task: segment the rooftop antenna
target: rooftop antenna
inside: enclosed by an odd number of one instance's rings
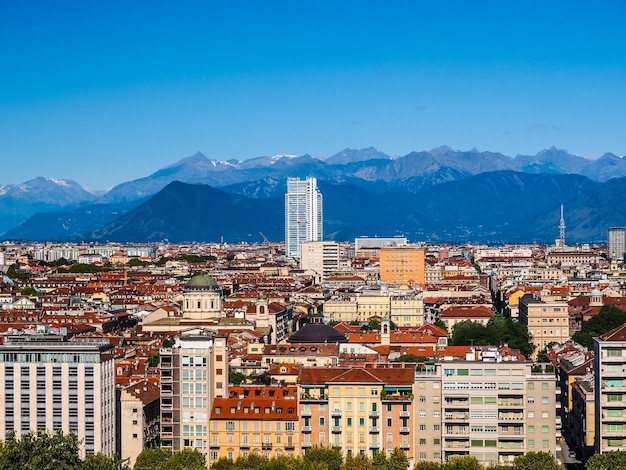
[[[561,204],[561,214],[559,226],[559,235],[561,249],[565,247],[565,223],[563,211],[563,204]]]

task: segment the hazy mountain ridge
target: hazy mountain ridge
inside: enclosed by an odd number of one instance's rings
[[[311,156],[281,155],[243,160],[211,160],[199,152],[161,169],[146,177],[120,184],[101,197],[91,194],[73,181],[37,178],[21,185],[0,186],[0,233],[5,232],[3,239],[83,239],[104,235],[97,230],[153,197],[174,181],[223,189],[224,193],[243,196],[247,199],[275,199],[280,201],[280,228],[273,239],[283,239],[282,202],[288,177],[316,176],[324,189],[326,233],[339,240],[351,233],[366,235],[383,233],[404,234],[413,233],[418,240],[429,236],[469,240],[477,230],[502,237],[517,220],[532,220],[544,232],[531,232],[521,225],[511,236],[553,240],[553,224],[542,225],[536,217],[563,202],[582,197],[581,191],[592,191],[595,185],[626,174],[626,160],[609,153],[596,160],[589,160],[552,147],[532,156],[509,157],[499,153],[471,150],[462,152],[443,146],[430,151],[412,152],[404,156],[389,156],[372,147],[360,150],[346,149],[323,160]],[[624,225],[617,216],[602,213],[603,208],[588,209],[582,202],[579,210],[580,226],[571,231],[573,236],[584,233],[603,240],[595,226],[583,231],[585,214],[603,221],[616,220],[615,225]],[[584,184],[579,178],[569,181],[573,188],[566,188],[554,181],[537,179],[548,176],[575,176],[584,173]],[[154,227],[150,239],[167,230]],[[491,174],[494,170],[513,175],[505,178]],[[85,204],[96,204],[92,210],[80,211]],[[507,210],[517,215],[510,220],[503,215]],[[222,204],[235,205],[234,200],[225,198]],[[385,213],[371,218],[373,210]],[[351,227],[344,224],[341,219],[350,220]],[[327,193],[337,194],[335,202]],[[127,233],[118,229],[111,234]],[[350,216],[346,216],[346,207],[350,207]],[[474,205],[465,205],[470,198]],[[270,210],[265,205],[257,209]]]

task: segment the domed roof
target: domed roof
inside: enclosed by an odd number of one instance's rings
[[[333,328],[327,325],[319,323],[309,324],[304,326],[297,332],[290,336],[287,342],[292,343],[346,343],[348,340],[345,336]]]
[[[198,290],[219,290],[219,286],[215,280],[210,276],[203,274],[196,274],[191,277],[186,286],[185,289]]]

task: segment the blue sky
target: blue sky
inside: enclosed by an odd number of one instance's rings
[[[608,152],[626,154],[626,1],[399,1],[385,2],[349,1],[284,2],[274,1],[7,1],[0,1],[0,184],[17,184],[39,176],[73,179],[87,188],[100,190],[147,175],[198,151],[213,159],[239,159],[282,153],[327,157],[345,148],[373,147],[395,156],[445,145],[461,150],[475,148],[509,154],[533,154],[552,145],[592,159]]]

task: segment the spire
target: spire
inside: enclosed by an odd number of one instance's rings
[[[561,214],[559,226],[559,231],[560,237],[559,235],[560,243],[561,247],[564,248],[565,246],[565,223],[563,209],[563,204],[561,204]]]

